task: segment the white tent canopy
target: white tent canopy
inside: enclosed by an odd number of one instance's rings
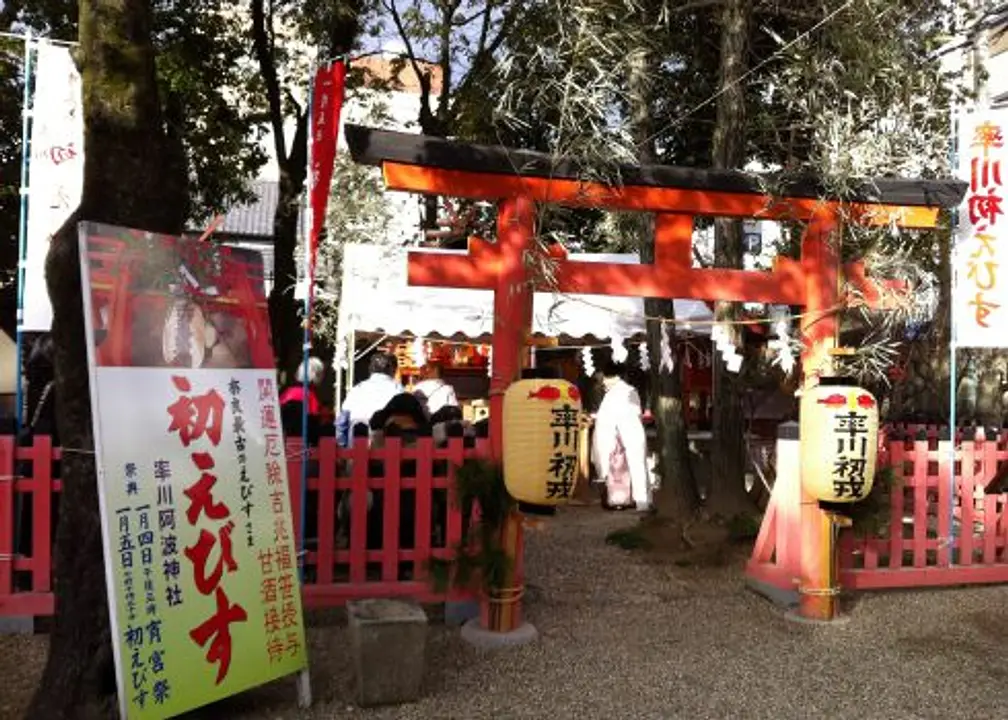
[[[493,329],[493,291],[409,286],[407,282],[407,248],[362,244],[355,244],[344,247],[342,264],[343,272],[338,323],[339,336],[346,339],[352,331],[403,335],[451,337],[457,335],[473,338],[491,334]],[[645,332],[643,298],[535,293],[533,329],[536,334],[551,336],[610,338],[614,333],[628,338]],[[710,321],[713,317],[710,308],[701,301],[675,299],[676,320],[682,323]],[[571,254],[571,260],[634,264],[639,262],[638,256],[629,254]],[[430,252],[461,255],[464,251],[424,250]],[[709,324],[694,328],[697,333],[709,334]]]

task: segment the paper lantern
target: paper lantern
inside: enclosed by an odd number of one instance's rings
[[[871,491],[876,465],[878,445],[878,407],[876,399],[871,393],[844,380],[835,378],[824,378],[819,385],[803,392],[800,417],[802,475],[805,492],[819,500],[837,503],[850,503],[864,499]]]
[[[578,475],[578,446],[582,419],[580,394],[575,384],[562,380],[530,379],[514,382],[505,393],[503,407],[503,467],[506,486],[511,496],[517,500],[533,505],[550,506],[567,502],[573,495]]]

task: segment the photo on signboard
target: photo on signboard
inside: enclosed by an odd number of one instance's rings
[[[251,250],[223,246],[213,242],[167,242],[164,238],[122,230],[116,237],[92,237],[88,250],[97,364],[101,366],[205,368],[273,368],[274,360],[269,336],[261,330],[267,326],[268,311],[262,255]]]

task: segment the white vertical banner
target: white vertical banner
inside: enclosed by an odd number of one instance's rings
[[[45,282],[44,267],[51,237],[78,207],[82,197],[84,159],[84,128],[80,76],[68,47],[42,42],[38,45],[32,114],[31,153],[29,168],[28,206],[24,288],[23,329],[27,331],[49,331],[52,319],[52,311]]]
[[[969,184],[959,215],[956,239],[953,285],[953,311],[955,315],[955,342],[958,347],[1008,347],[1008,237],[1008,222],[1004,181],[1008,179],[1008,167],[1002,172],[1002,161],[1006,159],[1005,132],[1008,127],[1008,110],[984,110],[966,115],[960,122],[959,155],[960,159],[959,176]]]

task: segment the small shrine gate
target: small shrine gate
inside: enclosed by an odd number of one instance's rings
[[[357,163],[381,166],[387,189],[492,201],[498,205],[496,244],[470,237],[468,254],[453,255],[410,252],[409,283],[417,285],[493,290],[495,316],[490,397],[491,448],[495,458],[502,457],[502,403],[504,390],[520,377],[523,352],[531,327],[533,287],[526,265],[526,254],[535,250],[535,215],[536,203],[655,213],[655,258],[652,264],[632,265],[570,261],[557,252],[554,288],[537,288],[568,293],[784,304],[803,307],[800,330],[804,342],[802,365],[806,385],[831,374],[831,351],[837,346],[837,311],[842,305],[841,280],[861,293],[868,303],[880,301],[880,290],[866,279],[860,263],[841,268],[833,237],[843,222],[922,228],[935,228],[940,210],[959,204],[966,184],[950,180],[908,180],[888,178],[867,181],[848,198],[824,198],[824,188],[812,181],[790,183],[778,198],[766,195],[757,178],[735,171],[696,170],[664,166],[622,166],[622,186],[612,186],[579,180],[577,165],[539,153],[453,142],[437,138],[346,125],[345,133],[352,156]],[[830,525],[815,499],[793,492],[773,501],[763,525],[774,524],[773,536],[795,538],[791,548],[780,549],[777,565],[748,570],[761,573],[760,582],[793,592],[795,577],[801,581],[800,611],[806,618],[831,619],[834,603],[828,592],[833,560],[828,553]],[[798,221],[806,224],[799,261],[778,257],[771,272],[692,267],[694,215]],[[520,518],[514,518],[505,529],[504,546],[515,558],[513,585],[522,585],[522,535]],[[508,631],[520,625],[520,607],[502,614],[498,631]]]

